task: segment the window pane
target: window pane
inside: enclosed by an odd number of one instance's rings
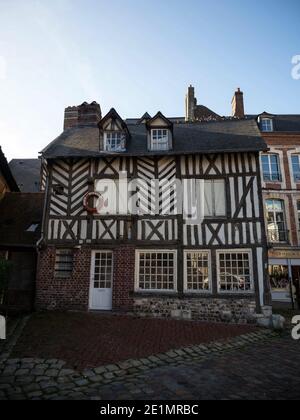
[[[221,291],[240,292],[247,292],[253,290],[253,285],[252,278],[249,267],[250,267],[250,253],[223,253],[218,255],[219,261],[219,271],[218,275],[219,281],[219,288]]]
[[[292,156],[292,161],[293,171],[294,179],[297,183],[298,182],[300,181],[300,157],[299,155],[296,155]]]
[[[174,279],[175,265],[174,252],[152,252],[145,254],[139,254],[139,288],[143,290],[174,290],[175,286]]]
[[[225,216],[226,214],[226,206],[225,185],[225,181],[223,180],[216,180],[218,181],[214,181],[214,190],[215,210],[215,215],[218,216]]]
[[[205,216],[212,216],[214,215],[213,210],[213,185],[212,181],[205,181],[204,186],[204,212]]]
[[[58,278],[67,278],[71,277],[73,269],[73,251],[69,249],[62,249],[56,251],[55,270],[55,277]]]
[[[209,254],[206,252],[189,252],[185,254],[186,264],[186,283],[185,287],[187,291],[210,291],[209,264]]]
[[[226,201],[225,184],[225,180],[206,180],[204,183],[204,215],[207,217],[211,217],[226,216]]]

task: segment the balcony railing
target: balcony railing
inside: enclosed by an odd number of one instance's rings
[[[269,244],[270,243],[274,243],[276,244],[285,243],[289,243],[289,231],[285,230],[272,229],[268,229],[267,231]]]
[[[263,173],[263,180],[266,182],[282,182],[282,178],[280,174],[276,173],[270,174],[272,173]]]

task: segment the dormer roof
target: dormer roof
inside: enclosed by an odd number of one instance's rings
[[[150,128],[154,126],[155,125],[156,127],[159,126],[163,127],[172,128],[173,124],[172,122],[159,111],[154,117],[148,120],[146,124],[147,128]]]

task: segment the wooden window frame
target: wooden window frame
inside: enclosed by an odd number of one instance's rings
[[[151,151],[168,151],[170,147],[169,145],[170,139],[170,130],[167,128],[152,128],[151,131]],[[164,142],[160,144],[158,139],[154,139],[154,135],[156,131],[158,137],[158,132],[166,132],[166,140],[164,140]],[[160,145],[165,146],[167,147],[160,147]]]
[[[178,259],[177,250],[171,249],[157,249],[153,250],[145,249],[136,249],[135,264],[135,291],[141,293],[160,293],[164,294],[169,293],[175,294],[178,290],[177,279],[177,263]],[[140,254],[173,254],[174,258],[173,274],[174,282],[174,289],[146,289],[140,288]],[[151,279],[150,282],[151,284]]]
[[[55,262],[54,273],[54,277],[57,279],[69,279],[72,277],[74,268],[74,253],[73,249],[67,248],[59,248],[61,249],[56,249]],[[59,264],[66,265],[71,265],[72,267],[71,269],[63,270],[65,269],[59,268]],[[70,261],[59,261],[59,257],[67,257],[65,256],[70,256]],[[61,273],[66,273],[66,275],[62,275]]]
[[[184,293],[189,294],[189,293],[194,294],[212,294],[212,279],[211,252],[210,250],[206,250],[186,249],[188,250],[184,250]],[[188,254],[206,254],[208,258],[208,273],[209,287],[207,290],[203,289],[189,289],[188,286],[188,275],[187,258]]]
[[[267,154],[265,153],[261,155],[261,161],[262,171],[263,181],[266,183],[282,182],[282,174],[280,162],[280,158],[278,154],[274,153],[269,153]],[[273,175],[271,158],[273,157],[275,156],[277,161],[278,177],[277,179],[273,179]],[[268,164],[269,170],[268,174],[270,178],[271,179],[267,179],[266,176],[267,175],[264,171],[263,157],[264,158],[267,157],[268,159]]]
[[[227,249],[223,250],[216,250],[217,280],[217,290],[220,295],[252,295],[255,291],[254,273],[253,264],[253,253],[251,249]],[[250,283],[250,290],[222,290],[221,287],[220,263],[220,254],[248,254],[249,258]]]
[[[270,118],[262,118],[260,121],[260,127],[261,131],[265,133],[272,132],[274,131],[273,120]],[[265,124],[267,125],[264,125]]]

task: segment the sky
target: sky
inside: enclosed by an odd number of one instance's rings
[[[123,118],[142,116],[147,111],[152,115],[160,110],[168,117],[184,116],[184,98],[188,85],[194,84],[199,104],[204,104],[221,115],[231,115],[231,99],[237,86],[244,91],[246,112],[251,115],[266,111],[273,113],[300,113],[300,81],[292,77],[292,58],[300,53],[300,0],[213,0],[79,0],[0,0],[0,144],[8,158],[35,158],[42,149],[62,132],[64,108],[70,105],[78,105],[85,101],[91,102],[95,100],[100,103],[103,115],[113,106]]]

